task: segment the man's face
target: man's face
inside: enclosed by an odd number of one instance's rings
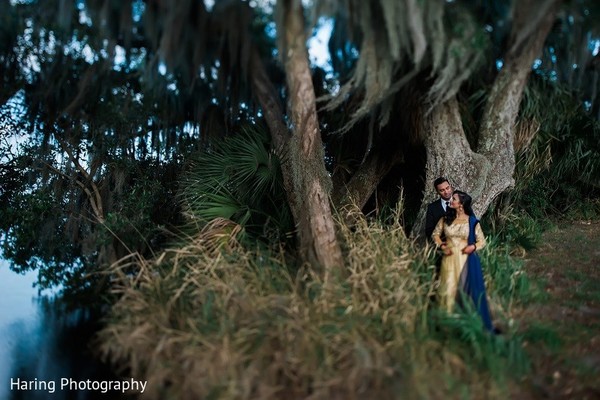
[[[447,201],[451,198],[453,190],[449,183],[448,182],[444,182],[436,186],[436,190],[440,197]]]

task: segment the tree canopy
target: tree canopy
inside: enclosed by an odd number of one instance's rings
[[[406,231],[418,225],[417,213],[431,195],[430,176],[449,173],[480,200],[482,214],[500,193],[515,186],[513,174],[520,152],[512,147],[519,128],[544,119],[561,100],[542,105],[529,90],[553,95],[560,90],[582,106],[545,128],[546,139],[554,136],[559,125],[581,120],[584,134],[566,158],[576,155],[585,183],[598,182],[598,146],[600,43],[598,8],[592,1],[497,2],[477,1],[315,1],[307,5],[295,0],[272,2],[220,1],[66,1],[1,1],[0,37],[0,116],[2,140],[0,211],[3,256],[17,269],[38,268],[43,286],[65,281],[89,284],[89,273],[134,253],[150,255],[187,224],[201,224],[214,217],[230,218],[261,240],[285,241],[304,261],[327,268],[340,263],[341,254],[328,260],[324,255],[338,253],[330,212],[353,202],[366,212],[394,207],[402,191],[406,197]],[[331,64],[326,67],[308,64],[306,41],[324,21],[332,21],[332,33],[328,43]],[[525,87],[533,64],[533,86]],[[524,142],[535,144],[535,131]],[[457,141],[442,142],[453,133]]]

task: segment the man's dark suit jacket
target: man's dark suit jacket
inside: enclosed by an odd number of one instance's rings
[[[443,208],[439,197],[437,200],[431,203],[427,207],[425,227],[425,232],[427,239],[431,239],[431,235],[437,223],[441,217],[445,216],[446,213]]]

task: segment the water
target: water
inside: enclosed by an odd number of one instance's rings
[[[33,293],[35,293],[31,286],[35,278],[32,273],[22,276],[9,270],[5,262],[1,262],[0,267],[0,338],[4,338],[0,342],[0,399],[8,399],[10,392],[10,379],[14,367],[18,368],[19,359],[15,357],[15,352],[23,345],[27,346],[25,342],[30,341],[34,330],[35,323],[38,318],[38,308]]]
[[[75,399],[80,400],[101,399],[135,399],[134,394],[124,395],[121,390],[125,383],[131,384],[131,377],[117,377],[108,366],[102,364],[92,354],[90,340],[98,326],[88,313],[82,311],[65,314],[59,311],[53,302],[39,298],[36,289],[31,286],[37,276],[33,273],[22,275],[11,272],[5,261],[0,261],[0,339],[0,400]],[[136,381],[138,386],[137,394],[141,391],[141,382]],[[114,386],[119,386],[118,390],[114,390]]]

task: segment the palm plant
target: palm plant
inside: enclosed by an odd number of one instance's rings
[[[292,228],[292,218],[281,182],[280,160],[270,149],[266,131],[254,126],[243,128],[240,133],[212,142],[192,157],[181,181],[181,200],[186,214],[192,223],[204,225],[216,218],[228,219],[242,226],[246,234],[255,239],[259,237],[277,240],[283,239]]]

